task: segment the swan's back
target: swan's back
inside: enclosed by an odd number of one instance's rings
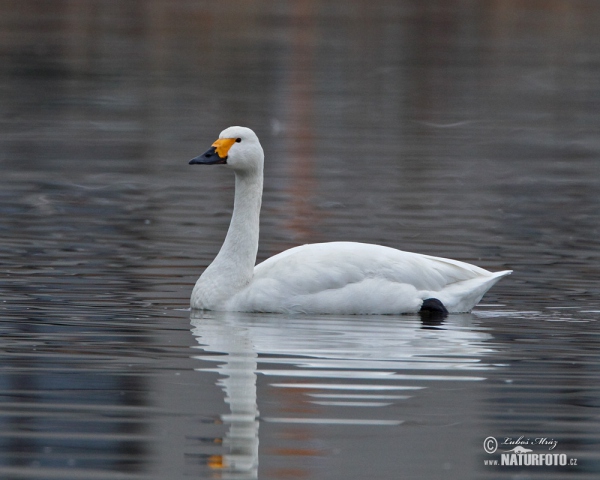
[[[470,311],[488,289],[500,278],[510,272],[491,273],[484,269],[459,261],[410,253],[383,246],[349,242],[335,242],[298,246],[274,256],[255,267],[252,282],[232,299],[227,307],[232,310],[285,312],[356,314],[362,313],[385,314],[417,312],[426,298],[438,298],[451,312]]]

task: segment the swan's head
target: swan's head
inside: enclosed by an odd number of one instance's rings
[[[224,164],[237,172],[243,173],[262,172],[262,168],[264,159],[264,153],[257,136],[251,129],[245,127],[233,126],[222,131],[219,137],[205,153],[192,159],[189,163],[210,165],[215,164]]]

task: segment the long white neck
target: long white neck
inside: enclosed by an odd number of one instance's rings
[[[262,197],[263,183],[263,173],[261,168],[250,173],[245,172],[241,173],[236,172],[234,209],[231,221],[224,243],[217,256],[204,272],[197,282],[192,295],[192,308],[220,309],[221,303],[233,295],[245,286],[252,280],[258,247],[259,235],[259,220]]]
[[[223,246],[211,266],[218,266],[220,270],[226,267],[232,269],[235,273],[234,277],[244,284],[252,279],[258,247],[259,237],[259,221],[263,187],[262,171],[257,174],[236,174],[235,181],[235,194],[233,215],[230,224]]]

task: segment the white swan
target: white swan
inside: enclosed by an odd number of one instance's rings
[[[262,198],[264,152],[254,131],[244,127],[234,126],[223,131],[207,152],[191,160],[189,164],[224,164],[235,172],[235,195],[233,215],[223,246],[214,260],[206,269],[196,283],[191,296],[191,309],[256,312],[333,314],[394,314],[419,312],[420,310],[458,313],[470,311],[499,279],[511,273],[510,270],[493,273],[473,265],[459,261],[405,252],[384,246],[349,242],[322,243],[299,246],[280,253],[255,266],[259,236],[259,217]]]

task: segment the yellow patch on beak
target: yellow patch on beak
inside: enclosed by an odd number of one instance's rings
[[[220,158],[225,159],[228,155],[228,153],[232,145],[236,142],[236,138],[220,138],[211,145],[216,148],[216,152]]]

